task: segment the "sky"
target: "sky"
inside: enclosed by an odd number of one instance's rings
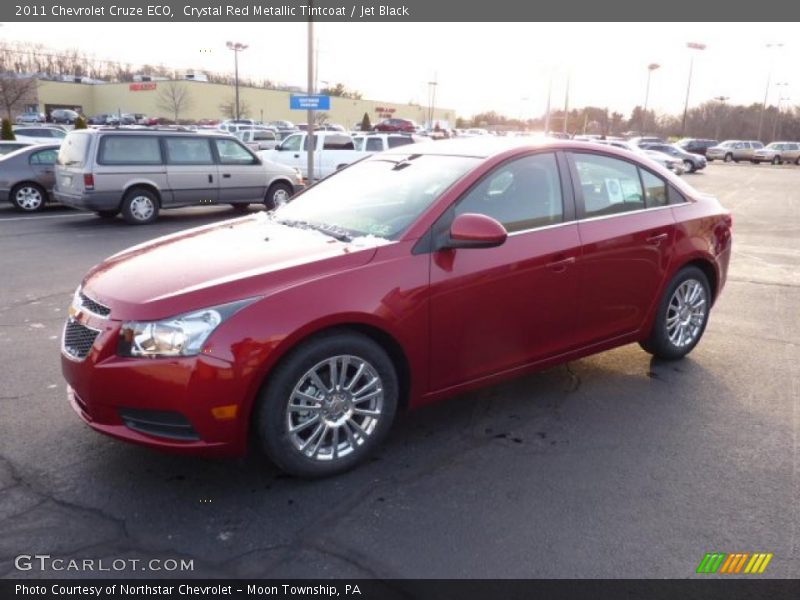
[[[648,106],[660,113],[682,113],[691,57],[694,61],[689,105],[693,106],[718,96],[728,96],[731,103],[763,102],[769,76],[769,103],[800,104],[800,82],[790,80],[800,61],[800,45],[797,41],[798,25],[786,23],[315,23],[319,60],[317,78],[321,85],[340,82],[371,99],[428,104],[429,81],[437,81],[435,106],[455,109],[461,117],[492,109],[514,118],[540,116],[546,108],[549,84],[552,80],[552,107],[563,107],[569,78],[569,106],[607,106],[628,116],[634,106],[644,104],[649,63],[661,65],[652,73]],[[305,87],[307,68],[307,23],[90,23],[84,24],[36,23],[5,23],[0,30],[4,39],[35,42],[57,49],[77,48],[97,58],[139,64],[162,64],[175,68],[233,72],[233,55],[224,45],[229,39],[250,45],[240,56],[240,75]],[[134,28],[146,29],[144,44],[131,34]],[[689,50],[686,42],[704,43],[706,50]],[[76,39],[75,31],[86,33]]]

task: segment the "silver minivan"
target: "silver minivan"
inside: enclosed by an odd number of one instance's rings
[[[56,166],[55,198],[58,202],[76,208],[93,211],[103,218],[114,218],[121,212],[127,223],[146,224],[156,220],[161,209],[198,205],[230,204],[240,210],[253,203],[264,203],[269,210],[287,201],[303,184],[299,170],[263,160],[232,135],[176,129],[130,129],[110,128],[71,130],[61,145]]]

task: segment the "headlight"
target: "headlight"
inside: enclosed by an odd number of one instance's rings
[[[253,298],[188,313],[164,320],[143,322],[133,321],[123,323],[118,344],[118,355],[125,357],[159,357],[192,356],[198,354],[213,331],[225,320],[255,300]]]

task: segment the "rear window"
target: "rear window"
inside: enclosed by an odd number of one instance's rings
[[[60,147],[58,155],[57,164],[64,166],[84,166],[90,143],[90,134],[86,133],[71,132],[65,139]]]
[[[149,136],[133,136],[109,135],[101,138],[98,159],[98,164],[111,165],[157,165],[162,164],[162,157],[158,138]]]
[[[406,137],[388,137],[388,144],[389,148],[394,148],[400,146],[407,145],[413,143],[413,139]]]

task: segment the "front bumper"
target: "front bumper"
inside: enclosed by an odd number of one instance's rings
[[[191,357],[145,359],[120,357],[116,355],[116,345],[122,323],[78,315],[79,319],[100,332],[84,360],[77,360],[62,351],[62,372],[68,384],[68,397],[73,408],[83,421],[94,430],[118,439],[166,451],[216,457],[245,455],[247,448],[248,416],[246,409],[250,377],[242,373],[230,362],[203,354]],[[166,415],[157,423],[147,415]]]

